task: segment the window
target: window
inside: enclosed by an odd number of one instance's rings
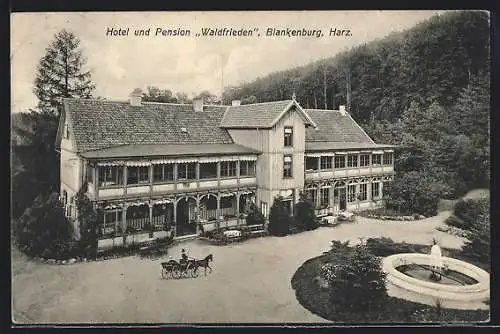
[[[157,164],[153,165],[153,181],[156,182],[160,182],[171,181],[174,179],[173,164]]]
[[[63,190],[62,199],[63,206],[66,207],[67,203],[67,196],[68,198],[67,191],[65,190]]]
[[[306,171],[318,170],[318,158],[314,157],[306,157],[305,160],[305,165]]]
[[[320,161],[320,165],[322,170],[329,169],[333,168],[332,167],[332,157],[326,156],[322,156]]]
[[[366,201],[367,199],[367,183],[362,183],[361,185],[360,183],[360,187],[359,200],[362,201]]]
[[[87,165],[87,173],[86,178],[88,183],[93,184],[94,182],[94,167],[89,165]]]
[[[104,235],[115,234],[113,233],[118,232],[121,230],[120,225],[121,227],[122,215],[122,210],[114,210],[112,211],[107,211],[105,212],[103,224],[101,226],[101,234]]]
[[[255,176],[255,161],[240,161],[240,176]]]
[[[268,210],[268,206],[266,202],[261,202],[261,212],[265,218],[267,218]]]
[[[149,166],[142,166],[138,167],[128,167],[127,170],[128,175],[127,176],[127,184],[149,183]]]
[[[327,207],[329,204],[329,188],[322,188],[320,191],[320,206],[323,207]]]
[[[375,200],[380,198],[379,189],[380,191],[380,182],[373,182],[371,186],[371,197],[374,201]]]
[[[392,165],[393,163],[393,153],[391,152],[385,152],[383,158],[383,164],[386,165]]]
[[[341,155],[342,156],[335,156],[334,158],[335,164],[335,168],[337,169],[344,168],[346,167],[345,156]]]
[[[178,164],[178,171],[177,175],[179,180],[192,180],[196,179],[196,163],[180,163],[182,164]]]
[[[99,166],[98,169],[99,186],[102,187],[117,185],[123,185],[123,166]]]
[[[307,192],[307,196],[308,200],[312,203],[314,207],[316,206],[317,190],[315,189],[310,189],[305,192]]]
[[[358,155],[356,154],[349,154],[347,158],[347,166],[350,167],[358,167]]]
[[[222,161],[220,164],[221,168],[220,175],[221,173],[221,177],[235,177],[236,175],[236,165],[237,167],[236,161]]]
[[[292,176],[292,156],[288,155],[286,155],[284,156],[283,165],[283,177],[286,178],[291,178]]]
[[[284,130],[284,146],[287,147],[292,147],[293,145],[293,128],[291,127],[285,127]]]
[[[356,185],[354,184],[350,184],[352,185],[348,185],[348,202],[355,202],[356,200]]]
[[[380,154],[373,154],[372,157],[372,164],[373,166],[377,165],[381,165],[382,161],[382,155]]]
[[[216,179],[217,177],[217,164],[218,163],[215,162],[211,163],[201,163],[199,164],[200,172],[200,176],[199,174],[200,179]]]
[[[361,154],[360,157],[360,166],[362,167],[369,166],[369,162],[370,156],[367,154]]]

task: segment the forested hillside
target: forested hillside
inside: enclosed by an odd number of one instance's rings
[[[275,73],[242,85],[238,89],[228,88],[224,95],[224,102],[229,103],[232,99],[251,100],[261,102],[291,98],[294,91],[302,107],[337,109],[339,105],[346,105],[351,114],[377,142],[401,145],[395,160],[399,180],[407,183],[406,177],[424,182],[424,178],[441,196],[453,197],[473,187],[487,185],[489,180],[490,50],[489,13],[477,11],[450,12],[434,17],[404,32],[394,33],[383,39],[362,45],[333,57],[302,67]]]

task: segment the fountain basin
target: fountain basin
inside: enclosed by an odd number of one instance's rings
[[[449,285],[420,279],[412,277],[398,270],[397,268],[404,265],[412,264],[424,266],[428,266],[431,260],[431,256],[426,254],[410,253],[393,254],[383,259],[382,264],[382,269],[387,275],[387,288],[389,295],[396,297],[434,306],[438,298],[442,306],[448,308],[469,309],[488,308],[484,301],[490,298],[490,274],[482,269],[469,263],[459,260],[442,256],[442,264],[451,271],[454,271],[467,276],[474,280],[476,284],[454,285]]]

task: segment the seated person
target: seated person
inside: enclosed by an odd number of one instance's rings
[[[188,261],[188,256],[186,254],[184,249],[181,250],[181,255],[180,264],[185,265]]]

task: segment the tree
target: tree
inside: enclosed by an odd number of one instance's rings
[[[178,100],[174,95],[172,91],[167,89],[161,89],[155,86],[148,86],[146,92],[142,93],[142,100],[148,102],[174,103],[178,103]]]
[[[205,90],[195,96],[193,99],[202,99],[205,105],[206,104],[211,105],[220,102],[218,97],[210,92]]]
[[[59,190],[59,158],[57,154],[55,145],[59,119],[58,112],[61,105],[61,97],[75,97],[86,98],[90,97],[95,86],[91,81],[90,72],[83,70],[85,60],[79,47],[80,41],[75,35],[63,29],[56,34],[54,39],[46,49],[46,54],[40,59],[34,83],[34,92],[38,99],[38,110],[32,110],[28,113],[21,113],[19,123],[13,126],[13,130],[20,139],[20,145],[12,146],[23,171],[12,177],[13,188],[12,195],[12,202],[16,204],[13,209],[13,217],[19,217],[25,209],[29,207],[38,195],[46,195]]]
[[[242,105],[249,104],[253,104],[258,102],[258,100],[256,96],[254,95],[250,95],[252,96],[247,96],[241,99],[241,103]]]
[[[41,195],[36,198],[32,207],[28,208],[18,220],[14,227],[15,239],[19,248],[29,256],[35,257],[35,256],[47,258],[61,259],[68,258],[71,254],[71,242],[73,235],[73,230],[72,226],[67,220],[64,214],[64,209],[58,197],[58,193],[52,193],[46,196]]]
[[[92,256],[96,254],[97,246],[99,222],[102,221],[102,213],[95,210],[93,205],[89,198],[86,195],[88,187],[86,182],[77,193],[75,197],[75,202],[77,210],[77,218],[80,224],[80,245],[83,252],[87,256]]]
[[[388,183],[384,183],[384,199],[387,207],[397,210],[402,213],[409,214],[420,214],[428,216],[432,216],[436,214],[440,193],[435,187],[435,183],[430,171],[423,171],[415,171],[409,172],[400,176],[393,181]]]
[[[314,207],[311,201],[306,197],[305,193],[301,192],[299,196],[300,196],[299,202],[295,205],[294,216],[294,220],[298,227],[304,230],[312,230],[316,229],[319,225],[316,218]]]
[[[368,312],[377,310],[387,298],[387,292],[385,282],[386,275],[381,268],[381,260],[369,251],[366,245],[363,243],[356,246],[353,251],[345,252],[345,245],[335,245],[336,248],[344,249],[342,257],[345,258],[323,268],[323,276],[328,280],[330,292],[330,300],[334,307],[340,311],[349,311],[357,313]]]
[[[490,263],[490,251],[491,253],[490,240],[491,236],[490,219],[489,211],[486,211],[477,216],[469,234],[467,240],[462,248],[462,253],[467,257],[481,262],[482,263]]]
[[[274,200],[273,204],[270,210],[268,231],[272,235],[279,236],[283,236],[287,235],[289,230],[290,218],[287,210],[281,196],[277,196]]]
[[[263,215],[260,211],[257,206],[254,202],[251,202],[248,208],[246,220],[247,225],[252,225],[263,224],[265,223],[265,219]]]
[[[39,100],[38,107],[56,113],[61,104],[61,99],[67,97],[90,98],[95,87],[91,80],[91,72],[82,70],[87,61],[83,56],[80,46],[80,41],[73,33],[66,30],[62,30],[55,34],[54,39],[46,49],[46,53],[41,59],[38,65],[35,81],[34,93]]]

